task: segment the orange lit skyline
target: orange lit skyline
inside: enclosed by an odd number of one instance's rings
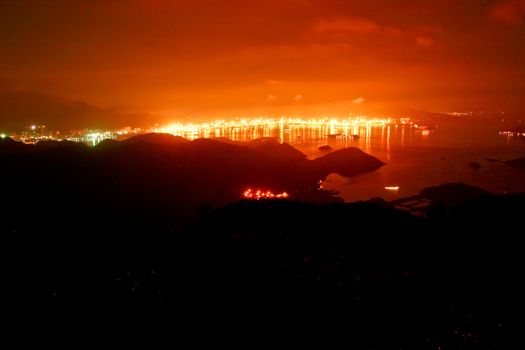
[[[394,113],[405,108],[443,112],[490,108],[511,112],[522,112],[525,108],[525,39],[525,0],[454,1],[450,0],[428,1],[261,0],[191,1],[145,0],[99,1],[0,1],[0,106],[3,114],[38,113],[38,102],[33,110],[12,112],[13,91],[39,91],[42,95],[82,101],[104,108],[119,106],[118,110],[145,115],[163,115],[165,120],[209,116],[224,118],[240,116],[279,115],[316,116],[324,115],[347,116],[350,111],[363,114]]]

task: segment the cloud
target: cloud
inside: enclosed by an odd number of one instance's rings
[[[297,94],[294,98],[295,101],[298,102],[302,101],[304,97],[302,94]]]
[[[433,47],[435,44],[434,38],[433,40],[432,38],[425,36],[418,36],[416,39],[416,45],[420,47],[427,48]]]
[[[525,22],[525,0],[507,0],[493,6],[489,11],[488,16],[491,20],[509,25],[517,25],[521,24]]]
[[[355,98],[357,99],[352,100],[352,104],[359,105],[364,103],[365,101],[365,99],[364,98],[360,96],[361,97]]]
[[[329,32],[343,32],[366,33],[376,33],[381,31],[381,26],[377,23],[371,20],[364,18],[337,18],[332,20],[325,19],[318,21],[314,28],[314,31],[322,33]]]
[[[269,102],[273,102],[277,100],[278,98],[278,97],[272,94],[269,94],[267,97],[267,101]]]

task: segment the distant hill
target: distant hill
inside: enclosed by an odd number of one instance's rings
[[[504,163],[509,166],[519,169],[525,170],[525,157],[520,158],[506,161]]]
[[[369,171],[369,169],[380,169],[385,163],[374,157],[370,157],[369,155],[357,148],[347,148],[339,150],[330,153],[313,161],[316,166],[320,169],[337,173],[343,176],[349,177]],[[347,159],[352,159],[352,162],[348,162]]]
[[[188,142],[188,140],[181,137],[169,134],[163,133],[149,133],[135,136],[125,140],[121,143],[127,144],[140,144],[147,143],[151,144],[168,145],[173,145]],[[113,142],[114,146],[117,148],[120,143],[118,142]]]
[[[138,113],[120,112],[115,109],[104,109],[94,106],[82,101],[73,101],[43,94],[37,91],[29,90],[10,90],[0,89],[0,130],[17,130],[24,129],[33,124],[44,125],[53,130],[68,131],[73,129],[94,128],[117,128],[127,126],[137,126],[150,125],[158,121],[157,117],[143,113]]]
[[[490,192],[486,191],[481,188],[461,183],[451,183],[447,184],[444,184],[437,186],[425,188],[420,194],[423,198],[427,198],[433,202],[440,202],[450,207],[469,201],[476,200],[485,196],[489,196]]]

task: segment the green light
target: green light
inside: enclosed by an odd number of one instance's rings
[[[8,136],[6,134],[2,133],[1,135],[0,133],[0,138],[4,139]]]

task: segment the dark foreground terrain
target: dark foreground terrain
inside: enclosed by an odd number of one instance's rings
[[[168,335],[170,344],[235,343],[249,347],[257,345],[337,345],[359,349],[514,349],[520,343],[523,263],[523,219],[525,195],[496,196],[465,185],[455,184],[428,189],[419,195],[431,203],[418,218],[382,200],[348,204],[309,204],[294,200],[236,201],[221,207],[210,205],[200,206],[192,218],[183,221],[179,205],[167,197],[144,206],[139,197],[125,196],[121,188],[112,192],[107,182],[117,176],[111,173],[100,176],[85,168],[84,187],[72,176],[80,173],[74,160],[84,156],[67,148],[62,158],[46,153],[24,157],[12,149],[1,155],[3,182],[2,243],[4,303],[2,315],[11,327],[20,330],[49,327],[60,336],[69,327],[123,329],[135,335],[151,329]],[[132,193],[147,194],[146,188],[162,191],[150,177],[162,178],[153,168],[137,166],[129,176],[134,179]],[[325,163],[303,171],[315,181],[324,175]],[[313,165],[289,149],[288,155],[307,168]],[[131,157],[124,152],[109,163],[127,160]],[[44,170],[33,167],[37,160],[45,164]],[[136,160],[152,156],[146,151]],[[60,177],[60,182],[46,172]]]

